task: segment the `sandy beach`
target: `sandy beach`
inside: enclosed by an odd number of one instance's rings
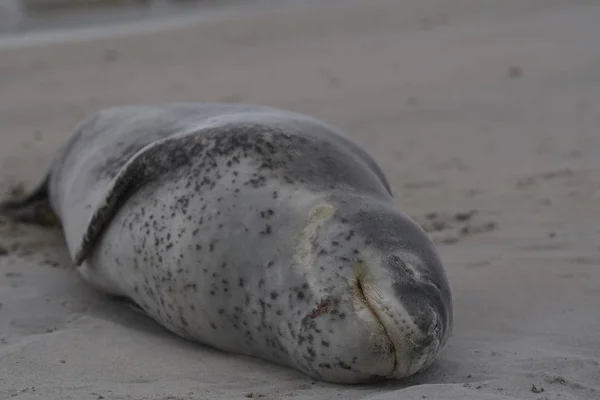
[[[295,371],[246,357],[227,354],[179,339],[152,321],[92,291],[75,273],[59,231],[0,220],[0,400],[119,399],[342,399],[541,400],[600,399],[600,45],[600,2],[592,0],[372,0],[368,2],[330,3],[295,9],[263,10],[174,29],[86,41],[0,50],[0,193],[4,196],[33,187],[44,175],[53,156],[82,118],[102,107],[175,101],[224,101],[263,104],[306,113],[341,127],[379,161],[396,193],[398,205],[426,228],[439,246],[454,296],[455,328],[449,344],[432,368],[407,380],[374,385],[346,386],[317,382]]]

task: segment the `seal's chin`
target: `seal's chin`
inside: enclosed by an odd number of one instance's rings
[[[409,377],[431,365],[441,348],[441,337],[443,333],[442,320],[432,307],[425,306],[423,313],[427,313],[427,317],[419,316],[430,322],[426,325],[420,324],[419,326],[414,322],[415,318],[389,293],[385,293],[382,288],[377,288],[367,280],[358,278],[355,283],[357,294],[361,296],[367,306],[381,326],[394,351],[394,361],[393,368],[385,378],[400,379]]]

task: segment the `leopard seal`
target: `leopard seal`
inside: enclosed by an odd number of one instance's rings
[[[82,121],[55,157],[44,181],[25,199],[4,203],[2,213],[25,222],[50,223],[54,215],[61,225],[69,252],[84,281],[108,294],[125,298],[176,335],[228,352],[251,356],[297,369],[311,377],[325,381],[349,384],[408,377],[431,365],[445,345],[452,331],[453,315],[451,289],[440,258],[427,234],[396,206],[389,183],[377,163],[339,128],[305,115],[279,109],[247,104],[170,103],[155,105],[135,105],[102,109]]]

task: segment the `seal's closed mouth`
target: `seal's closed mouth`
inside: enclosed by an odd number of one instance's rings
[[[376,309],[379,304],[372,297],[367,295],[366,290],[372,290],[376,292],[375,288],[367,283],[361,275],[354,280],[353,285],[358,298],[366,307],[370,311],[374,318],[379,324],[381,328],[388,340],[393,354],[393,367],[388,377],[394,376],[398,367],[398,362],[396,349],[392,340]]]

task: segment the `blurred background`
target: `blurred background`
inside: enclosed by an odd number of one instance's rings
[[[188,15],[192,13],[201,13],[229,6],[255,6],[259,5],[306,2],[315,0],[165,0],[0,0],[0,34],[29,32],[34,30],[69,28],[85,25],[98,25],[119,22],[128,22],[151,19]]]
[[[0,0],[0,192],[9,193],[13,187],[31,188],[43,177],[55,154],[81,119],[103,107],[176,101],[243,102],[279,107],[305,113],[339,126],[375,158],[387,175],[400,207],[422,225],[435,240],[447,270],[455,301],[455,334],[436,366],[412,383],[426,383],[403,393],[369,399],[425,398],[446,399],[598,399],[600,263],[600,0],[55,0]],[[8,277],[0,280],[0,340],[0,390],[1,399],[35,384],[38,395],[39,399],[88,398],[83,395],[91,390],[108,398],[192,399],[187,393],[210,389],[216,398],[239,399],[242,393],[258,390],[268,398],[359,399],[385,389],[332,388],[307,382],[279,368],[186,350],[165,364],[172,350],[147,352],[147,345],[134,346],[141,334],[122,330],[109,316],[100,321],[84,314],[88,293],[75,299],[57,271],[47,266],[70,266],[60,235],[0,222],[0,270]],[[141,358],[153,368],[132,368],[126,360]],[[132,389],[123,382],[130,382],[147,396],[130,397]],[[59,325],[57,336],[38,334]],[[59,394],[56,381],[72,385]],[[109,347],[87,351],[91,343]],[[65,357],[68,363],[50,367]],[[21,277],[7,278],[17,270]]]

